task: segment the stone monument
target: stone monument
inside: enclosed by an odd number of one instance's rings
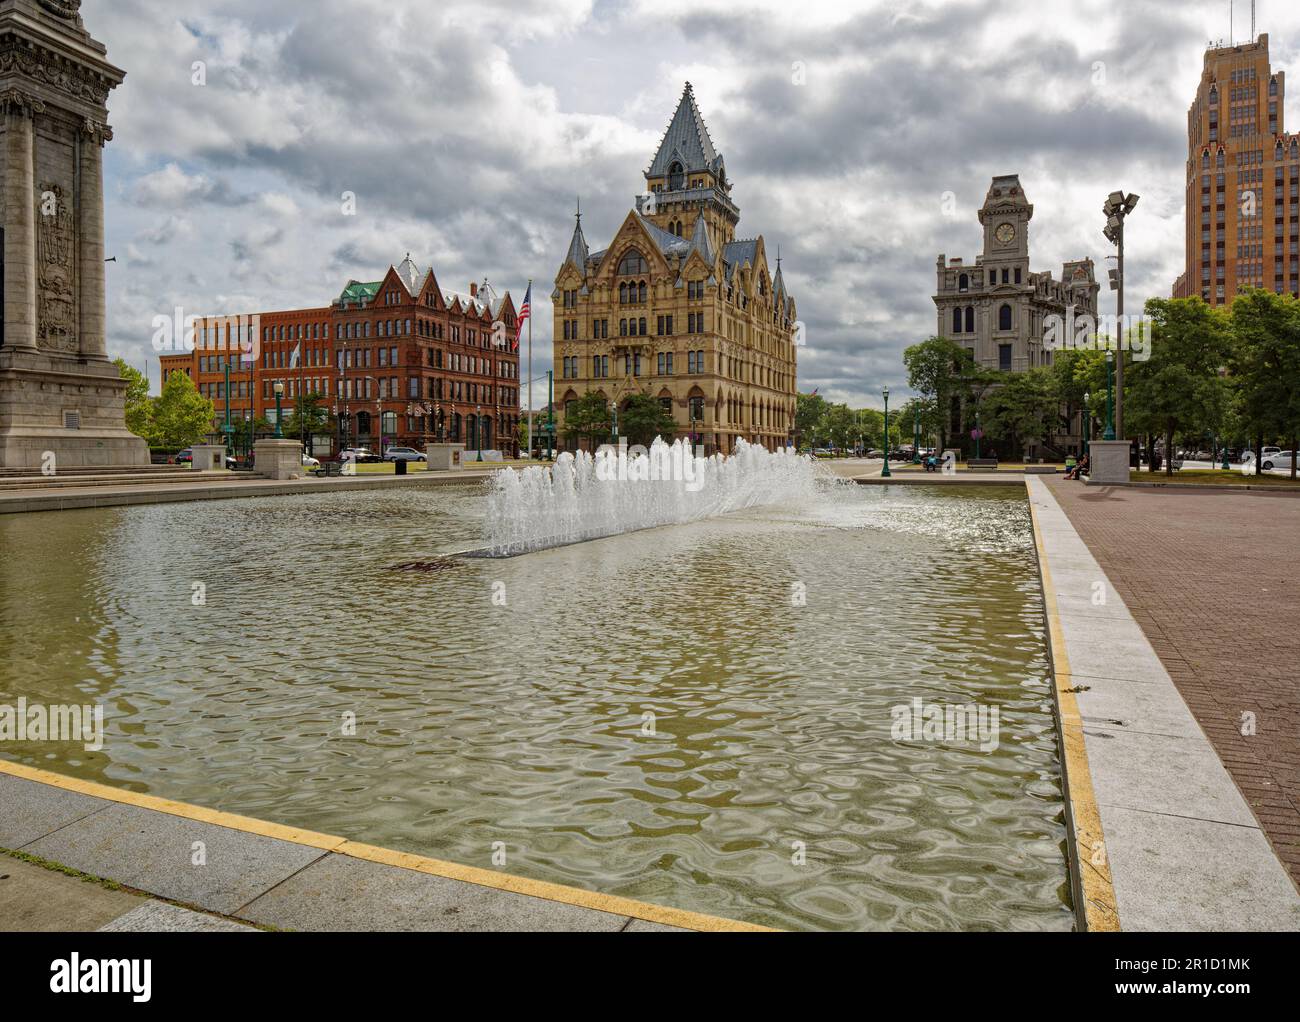
[[[79,13],[81,0],[0,0],[0,202],[3,212],[0,277],[3,302],[0,341],[0,468],[21,469],[148,465],[147,443],[125,429],[125,384],[106,352],[102,147],[113,135],[106,121],[108,94],[126,75],[106,60],[106,48],[87,33]]]

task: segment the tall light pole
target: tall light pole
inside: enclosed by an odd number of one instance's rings
[[[1091,397],[1090,392],[1085,392],[1083,398],[1084,402],[1083,441],[1083,455],[1087,456],[1089,449],[1089,445],[1091,433],[1091,418],[1090,405]]]
[[[921,461],[919,451],[921,439],[919,403],[914,406],[914,449],[913,464],[920,464]]]
[[[283,439],[282,424],[282,398],[284,391],[284,383],[281,381],[276,381],[273,387],[276,405],[276,416],[275,439]]]
[[[882,477],[887,478],[892,476],[889,465],[889,410],[888,405],[889,393],[889,389],[886,385],[882,391],[884,402],[884,440],[883,447],[884,463],[881,474]]]
[[[1104,232],[1107,239],[1117,246],[1117,268],[1109,274],[1111,289],[1116,291],[1117,323],[1119,352],[1116,362],[1116,372],[1113,435],[1106,439],[1123,439],[1123,371],[1124,367],[1123,348],[1123,322],[1125,270],[1124,265],[1124,225],[1127,215],[1133,211],[1139,200],[1139,195],[1117,191],[1109,195],[1103,207],[1108,222]]]
[[[477,452],[476,462],[482,462],[482,437],[483,429],[482,422],[481,405],[476,405],[476,415],[475,428]]]
[[[1114,352],[1108,349],[1106,353],[1107,387],[1107,424],[1103,439],[1109,441],[1116,440],[1114,392],[1114,367],[1115,363]]]

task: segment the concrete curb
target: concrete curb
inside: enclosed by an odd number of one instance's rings
[[[315,930],[532,930],[770,932],[769,928],[367,845],[346,839],[115,788],[0,759],[0,800],[8,809],[0,819],[0,844],[82,872],[223,916],[282,929]],[[195,842],[202,842],[207,862],[197,868],[190,859]]]
[[[1088,929],[1221,931],[1300,930],[1300,896],[1247,804],[1145,635],[1044,482],[1030,477],[1027,484],[1045,598],[1065,777],[1070,849],[1083,924]]]
[[[82,492],[55,489],[47,492],[36,486],[29,491],[0,491],[0,514],[226,499],[344,491],[354,489],[464,485],[483,482],[488,470],[473,469],[441,473],[421,472],[402,477],[385,475],[361,475],[347,478],[243,481],[216,478],[199,485],[142,482],[130,485],[86,487]]]

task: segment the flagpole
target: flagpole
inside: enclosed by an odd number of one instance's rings
[[[531,459],[533,444],[533,410],[531,390],[532,384],[532,324],[533,318],[530,305],[528,320],[527,364],[527,417],[528,421],[527,438],[527,457]],[[532,280],[528,280],[528,292],[530,293]]]

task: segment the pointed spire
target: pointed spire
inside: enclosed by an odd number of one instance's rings
[[[704,215],[699,215],[696,219],[691,242],[691,251],[699,251],[702,257],[710,266],[714,266],[715,260],[709,240],[706,221]]]
[[[699,171],[719,172],[722,160],[714,147],[695,100],[691,84],[687,81],[679,104],[649,168],[646,172],[647,177],[666,177],[674,161],[681,164],[683,174]]]
[[[575,228],[565,260],[565,265],[572,264],[584,277],[586,273],[586,264],[589,254],[589,250],[581,226],[581,220],[580,199],[579,198],[575,215]]]

